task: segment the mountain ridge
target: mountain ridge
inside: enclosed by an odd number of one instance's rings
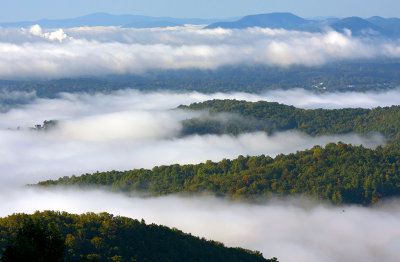
[[[313,32],[321,32],[326,31],[326,28],[331,28],[336,31],[343,32],[347,29],[351,31],[353,35],[359,36],[368,35],[381,35],[389,37],[400,37],[400,18],[386,18],[375,16],[366,19],[354,16],[340,19],[336,18],[316,19],[306,19],[295,15],[291,13],[267,13],[269,14],[248,15],[236,21],[218,22],[210,24],[204,27],[206,29],[222,28],[227,29],[242,29],[254,27],[291,30]]]
[[[215,19],[187,18],[160,17],[156,17],[140,15],[131,15],[127,14],[123,15],[117,15],[106,13],[94,13],[74,18],[60,19],[43,19],[31,21],[21,21],[0,23],[0,27],[28,27],[37,24],[45,28],[65,28],[87,26],[111,26],[134,27],[139,23],[139,27],[145,27],[148,22],[150,26],[154,23],[159,23],[159,27],[164,27],[171,26],[171,24],[181,26],[188,24],[203,25],[212,23],[221,20]]]

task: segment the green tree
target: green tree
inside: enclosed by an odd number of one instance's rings
[[[64,239],[62,237],[59,231],[53,226],[45,227],[41,222],[28,219],[18,231],[15,238],[9,240],[2,257],[2,262],[17,262],[21,261],[40,262],[55,262],[62,261],[64,255],[65,249]]]

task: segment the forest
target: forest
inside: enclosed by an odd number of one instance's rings
[[[189,195],[195,193],[210,193],[216,196],[234,199],[251,200],[251,201],[273,196],[285,197],[290,196],[304,196],[324,202],[329,202],[337,205],[344,204],[352,204],[369,205],[379,202],[384,199],[400,195],[400,155],[397,150],[379,147],[375,150],[341,143],[336,144],[330,143],[324,147],[316,146],[311,149],[287,155],[279,155],[274,158],[267,156],[241,156],[233,160],[224,159],[217,163],[210,161],[195,165],[184,165],[156,166],[152,170],[140,169],[125,171],[112,171],[68,177],[40,182],[38,186],[45,187],[58,185],[71,186],[97,186],[115,191],[130,192],[140,192],[148,196],[157,196],[169,194],[176,194]]]
[[[197,134],[229,134],[236,135],[240,133],[258,131],[264,131],[270,134],[276,131],[297,130],[313,136],[332,134],[339,134],[354,133],[364,135],[370,135],[376,133],[380,133],[386,137],[388,143],[394,143],[400,139],[400,106],[383,107],[379,107],[371,109],[353,108],[335,109],[302,109],[274,102],[268,102],[262,101],[256,102],[252,102],[233,100],[212,100],[199,103],[195,103],[188,106],[181,105],[177,108],[187,110],[201,110],[209,112],[210,116],[201,117],[184,120],[182,134],[184,135]],[[219,113],[230,113],[231,117],[224,115],[224,120],[222,121],[217,117]]]
[[[111,261],[118,262],[127,261],[131,262],[136,261],[144,262],[149,261],[204,261],[277,262],[277,258],[265,259],[261,253],[240,248],[227,248],[220,242],[212,241],[186,234],[177,229],[153,224],[146,224],[144,220],[139,220],[102,213],[98,214],[90,213],[78,215],[53,211],[35,212],[31,215],[25,214],[14,214],[4,218],[0,218],[0,239],[1,261],[41,261],[45,262],[72,261]]]
[[[267,156],[241,156],[233,160],[224,159],[216,163],[210,161],[195,165],[182,165],[158,166],[150,170],[146,169],[100,172],[78,176],[65,177],[55,180],[42,181],[37,185],[45,187],[58,185],[69,186],[93,186],[104,187],[114,191],[134,192],[149,196],[158,196],[168,194],[193,194],[205,193],[228,198],[255,201],[273,196],[284,197],[299,195],[338,205],[343,204],[352,204],[369,205],[379,202],[383,199],[400,195],[400,178],[399,174],[400,156],[398,148],[400,136],[400,106],[380,107],[371,109],[351,108],[330,110],[322,109],[307,110],[272,102],[251,102],[232,100],[214,100],[177,107],[183,110],[207,110],[208,116],[184,120],[182,135],[201,134],[227,134],[236,135],[243,132],[264,131],[270,134],[277,131],[290,130],[297,130],[313,136],[329,134],[339,134],[354,133],[365,135],[380,133],[387,139],[387,146],[371,149],[339,143],[331,143],[324,147],[316,146],[311,149],[287,155],[279,155],[274,158]],[[219,113],[231,114],[222,118],[217,117]]]

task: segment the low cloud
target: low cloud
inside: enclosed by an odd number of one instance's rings
[[[29,32],[30,34],[54,41],[56,41],[60,42],[60,43],[67,38],[67,36],[64,32],[63,29],[59,29],[55,31],[51,32],[42,33],[42,28],[38,25],[34,25],[30,27]]]
[[[379,261],[392,262],[398,262],[400,239],[400,206],[398,200],[380,207],[370,208],[352,206],[334,207],[318,204],[305,200],[279,201],[271,200],[267,203],[262,205],[251,205],[220,200],[210,197],[182,198],[174,196],[146,199],[97,191],[65,190],[23,190],[6,194],[1,193],[0,215],[4,216],[14,212],[27,212],[31,213],[37,210],[59,210],[73,213],[96,212],[105,212],[139,219],[144,218],[147,223],[156,223],[178,228],[184,231],[198,236],[220,241],[229,246],[239,246],[260,251],[267,257],[277,256],[281,262],[321,262],[352,262],[356,261],[371,262]]]
[[[390,104],[398,101],[400,90],[395,90],[381,94],[377,93],[316,95],[303,90],[276,91],[258,95],[242,93],[223,94],[177,93],[142,93],[130,90],[122,90],[110,95],[100,94],[63,94],[57,99],[36,99],[27,104],[0,114],[0,170],[0,216],[6,216],[16,212],[33,212],[37,210],[59,210],[73,213],[96,212],[107,212],[139,219],[144,218],[147,223],[156,223],[178,228],[188,233],[224,242],[227,246],[239,246],[262,251],[266,257],[277,256],[281,262],[318,262],[322,260],[329,262],[377,261],[394,262],[398,260],[400,240],[400,205],[397,201],[374,208],[347,206],[338,208],[300,200],[287,201],[272,200],[262,205],[235,203],[209,197],[183,198],[172,196],[157,198],[142,198],[94,190],[63,189],[41,190],[22,187],[28,183],[88,172],[142,168],[151,168],[156,165],[198,163],[210,159],[216,161],[226,158],[235,158],[239,155],[277,154],[293,152],[311,147],[315,145],[341,141],[373,147],[384,142],[382,136],[362,137],[355,135],[311,137],[297,132],[282,132],[268,137],[262,132],[243,134],[236,137],[225,135],[219,136],[215,135],[179,137],[180,121],[197,114],[170,109],[182,104],[188,104],[216,98],[233,98],[252,101],[263,100],[296,103],[309,108],[320,107],[339,107],[353,105],[367,107]],[[61,124],[57,128],[48,132],[30,131],[28,127],[48,119],[59,119]],[[8,130],[20,125],[24,130]]]
[[[312,66],[321,65],[333,61],[355,59],[400,58],[400,41],[377,38],[362,38],[352,37],[351,34],[332,31],[321,33],[313,33],[272,29],[252,28],[244,30],[216,29],[178,28],[165,30],[143,29],[131,29],[111,27],[80,28],[52,30],[45,30],[36,25],[28,29],[0,29],[0,78],[50,78],[88,76],[98,76],[112,74],[140,74],[155,69],[184,69],[188,68],[215,69],[221,66],[243,64],[259,64],[271,66],[284,66],[299,65]]]
[[[0,112],[6,112],[11,109],[16,107],[17,106],[23,105],[34,101],[37,97],[35,92],[28,92],[12,91],[0,90]]]
[[[339,107],[347,102],[357,106],[356,99],[350,101],[337,99],[336,94],[315,96],[311,93],[301,90],[280,92],[276,91],[258,95],[242,93],[222,94],[178,93],[143,93],[131,90],[124,90],[111,94],[63,94],[57,99],[37,99],[25,105],[0,114],[0,166],[2,173],[0,180],[5,188],[12,184],[16,186],[74,174],[78,175],[88,172],[142,168],[151,168],[157,165],[200,163],[208,160],[219,161],[224,158],[235,158],[239,155],[257,155],[264,154],[272,156],[282,153],[290,153],[320,145],[340,141],[373,148],[386,142],[379,133],[369,137],[362,137],[354,134],[313,137],[297,132],[282,132],[269,136],[262,132],[242,134],[236,137],[228,135],[196,135],[184,137],[179,136],[182,127],[180,122],[185,119],[198,116],[202,112],[191,112],[179,110],[171,110],[182,104],[188,104],[218,98],[233,98],[254,101],[262,100],[273,101],[288,100],[306,102],[306,107],[326,105]],[[59,120],[59,125],[53,130],[46,132],[37,132],[28,129],[35,125],[51,119]],[[391,103],[382,99],[374,93],[365,93],[358,96],[361,104],[368,100],[371,104]],[[382,98],[389,96],[393,99],[400,96],[400,91],[382,94]],[[351,97],[351,92],[341,97]]]

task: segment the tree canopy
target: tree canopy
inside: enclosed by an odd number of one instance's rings
[[[211,117],[201,117],[189,119],[183,121],[183,135],[212,133],[217,134],[231,134],[236,135],[243,132],[262,131],[269,133],[277,131],[298,130],[313,136],[331,134],[338,134],[355,133],[365,135],[370,135],[374,133],[381,133],[387,138],[389,143],[400,140],[400,106],[380,107],[369,109],[355,108],[335,109],[331,110],[327,109],[302,109],[274,102],[268,102],[262,101],[256,102],[252,102],[233,100],[212,100],[199,103],[195,103],[188,106],[179,106],[178,108],[185,110],[207,110],[211,115]],[[232,117],[226,116],[224,121],[214,116],[220,113],[230,113]]]
[[[105,187],[115,191],[134,192],[141,192],[147,195],[162,195],[175,193],[188,194],[206,192],[235,199],[256,199],[261,197],[301,195],[338,204],[346,203],[368,205],[386,198],[400,195],[400,155],[397,150],[379,147],[375,150],[341,143],[336,144],[330,143],[324,147],[316,146],[311,149],[287,155],[279,155],[274,158],[267,156],[240,156],[236,159],[232,160],[225,159],[217,163],[210,161],[195,165],[184,165],[156,166],[152,170],[144,169],[138,169],[126,171],[118,171],[100,172],[45,181],[37,185],[46,187],[56,185],[73,186],[94,186]]]
[[[22,214],[16,214],[0,219],[0,239],[1,261],[30,261],[34,262],[59,261],[161,261],[232,261],[273,262],[277,259],[265,259],[260,252],[237,248],[226,248],[222,243],[192,236],[177,229],[153,224],[147,225],[144,221],[116,216],[106,213],[97,214],[89,213],[78,215],[71,214],[64,212],[46,211],[44,212],[36,212],[32,215]]]

